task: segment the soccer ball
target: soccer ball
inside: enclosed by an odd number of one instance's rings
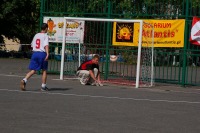
[[[110,55],[110,61],[114,62],[118,60],[116,59],[119,58],[115,55]]]

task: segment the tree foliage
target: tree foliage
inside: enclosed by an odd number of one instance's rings
[[[20,40],[20,43],[30,43],[31,40],[33,36],[38,29],[39,23],[39,11],[40,5],[39,0],[1,0],[0,3],[0,11],[1,9],[0,16],[0,34],[4,36],[14,40],[17,38]],[[1,42],[3,41],[1,37]]]
[[[30,43],[34,34],[39,31],[40,1],[44,2],[42,10],[43,15],[52,16],[71,16],[84,17],[117,18],[132,18],[137,19],[148,18],[152,19],[156,18],[163,19],[172,19],[177,17],[177,15],[185,17],[186,11],[186,3],[189,0],[129,0],[1,0],[0,3],[0,34],[4,35],[10,39],[14,39],[18,38],[21,42],[19,43]],[[190,7],[189,11],[191,16],[199,16],[200,12],[199,8],[200,4],[199,0],[193,0],[189,1]],[[0,42],[2,42],[2,36],[0,36]]]

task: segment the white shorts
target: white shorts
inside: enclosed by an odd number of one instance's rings
[[[82,85],[83,84],[87,84],[87,83],[91,84],[95,82],[93,78],[91,78],[91,77],[88,70],[80,70],[76,72],[78,73],[77,74]],[[98,69],[94,68],[93,70],[95,77],[97,77],[98,71]]]

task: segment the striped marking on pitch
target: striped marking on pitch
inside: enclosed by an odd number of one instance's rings
[[[175,101],[170,100],[154,99],[144,99],[128,98],[116,97],[100,96],[87,95],[71,94],[60,93],[40,92],[28,91],[24,91],[27,93],[42,93],[42,94],[44,93],[52,95],[58,95],[69,96],[84,97],[99,98],[112,99],[127,100],[142,101],[157,102],[161,102],[176,103],[181,103],[196,104],[200,104],[200,102],[196,101],[177,101],[173,100]],[[15,77],[25,77],[23,76],[17,75],[1,74],[0,75],[0,76]],[[25,92],[23,91],[17,90],[1,89],[0,90],[0,91],[4,91],[17,92]],[[191,92],[175,91],[171,91],[169,92],[173,92],[188,93],[199,94],[198,92],[194,93],[195,92]],[[51,79],[54,80],[61,80],[59,79]],[[34,78],[33,76],[32,78]]]
[[[14,90],[4,89],[0,89],[0,91],[14,92],[21,93],[26,93],[39,94],[54,95],[70,96],[79,97],[85,97],[96,98],[109,99],[124,100],[142,101],[153,102],[158,102],[173,103],[178,103],[193,104],[200,104],[200,101],[182,101],[170,100],[154,99],[142,99],[134,98],[128,97],[130,98],[120,97],[111,97],[107,96],[89,95],[73,94],[58,93],[50,92],[45,92],[37,91],[39,92],[33,91],[26,91]]]

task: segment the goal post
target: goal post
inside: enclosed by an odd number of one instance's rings
[[[69,21],[87,21],[104,22],[111,22],[128,23],[137,23],[139,24],[139,28],[138,30],[139,34],[137,39],[138,45],[137,60],[136,69],[136,73],[135,86],[137,89],[140,85],[140,81],[141,77],[139,76],[142,76],[141,71],[141,57],[142,46],[143,36],[143,28],[144,20],[125,19],[113,19],[95,18],[91,18],[73,17],[64,17],[64,27],[66,27],[66,23]],[[61,62],[60,75],[60,79],[63,80],[64,63],[65,55],[66,36],[66,28],[63,28],[62,48],[61,57]],[[151,47],[151,49],[150,53],[148,52],[149,53],[147,54],[151,54],[151,59],[149,59],[151,63],[146,65],[150,67],[147,69],[151,68],[150,77],[148,77],[148,80],[150,80],[150,86],[154,85],[153,84],[153,53],[153,40],[152,38],[152,42],[151,46],[145,46],[147,47]],[[80,41],[79,43],[79,63],[80,61]],[[149,42],[151,41],[146,41]]]

